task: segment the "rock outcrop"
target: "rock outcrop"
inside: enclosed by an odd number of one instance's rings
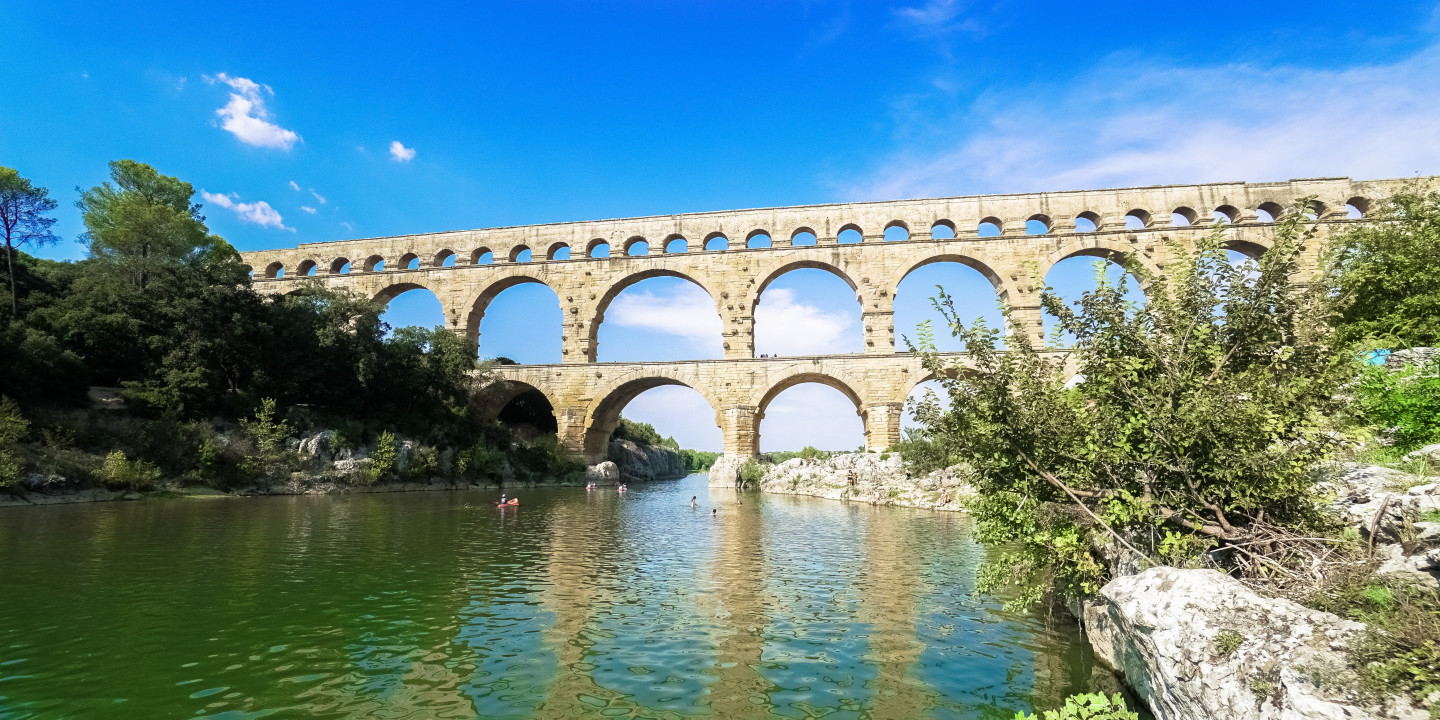
[[[1346,643],[1364,630],[1364,625],[1280,599],[1264,598],[1236,580],[1212,570],[1190,570],[1162,567],[1111,580],[1084,608],[1084,625],[1097,655],[1119,671],[1160,720],[1422,720],[1430,715],[1400,699],[1366,700],[1357,694],[1358,678],[1343,652]]]
[[[608,457],[618,468],[620,479],[625,482],[643,482],[683,478],[687,474],[683,459],[678,451],[669,448],[638,444],[628,440],[611,440],[608,450]]]
[[[820,459],[795,458],[768,468],[761,483],[761,490],[770,493],[806,495],[874,504],[958,511],[963,509],[963,499],[971,494],[967,468],[956,466],[915,478],[905,470],[901,457],[892,453],[843,453]]]
[[[1330,482],[1327,489],[1336,496],[1329,506],[1342,520],[1356,528],[1367,542],[1374,536],[1377,556],[1381,558],[1380,573],[1403,573],[1424,584],[1440,588],[1440,523],[1432,520],[1440,514],[1440,483],[1425,482],[1420,478],[1389,468],[1365,465],[1340,465],[1338,478]]]
[[[718,458],[707,472],[709,487],[735,487],[738,481],[739,469],[749,460],[727,453]]]
[[[597,485],[617,485],[620,479],[620,472],[615,462],[606,461],[586,467],[586,482]]]

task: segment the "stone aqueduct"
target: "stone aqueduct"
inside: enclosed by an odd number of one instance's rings
[[[1131,257],[1160,274],[1177,246],[1186,246],[1224,221],[1228,246],[1253,256],[1271,244],[1276,218],[1298,198],[1311,197],[1320,240],[1303,250],[1303,262],[1315,266],[1323,239],[1411,181],[1325,178],[1270,183],[1228,183],[820,205],[577,222],[302,244],[296,248],[243,253],[262,292],[286,293],[313,279],[388,301],[409,289],[426,288],[440,300],[447,328],[475,340],[488,305],[501,291],[522,283],[544,283],[557,293],[563,314],[561,364],[502,366],[497,371],[504,382],[489,391],[488,405],[497,413],[507,401],[532,389],[543,393],[554,409],[561,443],[590,463],[601,461],[622,408],[639,393],[661,385],[684,385],[699,391],[715,410],[727,455],[740,459],[758,454],[760,421],[770,400],[784,389],[807,381],[835,387],[857,404],[869,449],[884,449],[899,440],[902,409],[910,390],[927,378],[915,357],[897,350],[892,317],[898,284],[914,269],[936,262],[959,262],[983,273],[1037,343],[1043,341],[1038,293],[1048,269],[1070,256]],[[724,359],[674,362],[596,363],[598,328],[610,303],[625,288],[646,278],[683,277],[708,291],[723,322]],[[808,357],[755,358],[753,317],[761,294],[775,278],[798,268],[817,268],[837,275],[854,289],[862,312],[864,353]],[[905,241],[885,241],[889,228],[902,228]],[[595,246],[609,245],[610,257],[590,257]],[[677,239],[686,241],[686,252],[664,252]],[[769,247],[747,247],[761,235],[770,239]]]

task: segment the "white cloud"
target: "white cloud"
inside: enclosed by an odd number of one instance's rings
[[[940,35],[956,30],[979,32],[983,27],[974,19],[959,20],[961,13],[966,7],[960,0],[931,0],[920,6],[898,8],[893,11],[897,19],[903,24],[915,27],[924,35]]]
[[[300,186],[293,180],[289,182],[289,186],[292,190],[297,191],[301,190]]]
[[[391,143],[389,147],[389,151],[393,159],[398,162],[408,162],[414,158],[416,154],[415,149],[405,147],[400,141],[396,140]]]
[[[688,387],[678,386],[665,386],[646,391],[635,398],[623,408],[622,415],[629,419],[652,424],[662,436],[673,436],[682,448],[716,451],[723,450],[723,438],[716,422],[716,411],[703,396]]]
[[[272,227],[294,232],[294,228],[285,226],[281,215],[265,201],[257,201],[252,203],[238,202],[240,195],[233,193],[228,195],[211,193],[202,190],[201,194],[205,201],[224,208],[232,210],[242,222],[254,224],[263,227]]]
[[[309,192],[313,195],[320,204],[325,204],[328,202],[327,199],[312,189]]]
[[[605,312],[605,322],[620,326],[657,332],[682,338],[708,356],[719,357],[723,348],[721,344],[722,324],[713,301],[703,289],[686,281],[665,292],[657,293],[646,290],[633,289],[619,295]]]
[[[222,72],[214,77],[204,76],[208,83],[222,82],[233,89],[226,105],[215,112],[222,119],[221,127],[236,136],[240,141],[253,146],[288,150],[297,142],[302,142],[301,137],[293,131],[281,127],[269,121],[269,112],[265,105],[264,95],[273,95],[273,90],[247,78],[232,77]]]
[[[343,227],[348,231],[353,231],[354,229],[353,225],[350,222],[342,221],[338,224]]]
[[[313,207],[307,206],[300,206],[300,209],[305,212],[312,215],[317,213],[317,209]]]
[[[772,287],[764,292],[755,311],[755,342],[757,354],[789,355],[806,355],[857,352],[861,351],[860,340],[852,313],[828,311],[817,306],[798,302],[793,289]]]
[[[871,199],[1239,180],[1256,181],[1343,175],[1361,178],[1401,177],[1440,169],[1440,93],[1435,92],[1435,78],[1440,76],[1440,46],[1434,46],[1398,62],[1339,70],[1243,65],[1184,67],[1147,63],[1134,57],[1117,56],[1080,76],[989,94],[937,116],[915,108],[933,107],[943,96],[924,104],[909,98],[900,119],[908,136],[922,138],[897,148],[872,171],[839,189],[849,199]]]

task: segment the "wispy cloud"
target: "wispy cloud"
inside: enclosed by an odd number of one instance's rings
[[[302,189],[294,180],[289,181],[289,185],[292,190],[299,191]]]
[[[975,19],[961,17],[967,5],[959,0],[931,0],[922,5],[902,7],[894,10],[895,17],[901,24],[914,28],[924,35],[932,36],[946,34],[957,31],[980,32],[984,27]]]
[[[231,77],[223,72],[213,77],[203,76],[208,83],[224,83],[232,89],[227,104],[215,112],[221,119],[221,127],[232,134],[242,142],[253,146],[289,150],[296,142],[302,142],[301,137],[295,132],[272,123],[265,102],[265,96],[273,96],[273,89],[242,77]]]
[[[316,200],[321,204],[325,204],[329,201],[320,194],[311,188],[309,191]]]
[[[795,293],[791,288],[770,288],[764,292],[755,311],[755,351],[760,354],[801,355],[859,352],[862,348],[857,326],[852,314],[824,309],[818,306],[797,301]]]
[[[232,193],[227,195],[212,193],[202,190],[201,194],[205,201],[214,205],[231,210],[235,213],[241,222],[253,224],[263,227],[270,227],[295,232],[294,228],[285,226],[281,214],[264,201],[258,201],[251,203],[239,202],[239,194]]]
[[[391,143],[389,147],[390,156],[397,162],[407,162],[412,161],[416,154],[416,149],[405,147],[400,141],[396,140]]]
[[[312,215],[317,213],[317,209],[313,207],[307,206],[300,206],[300,209],[305,212]]]
[[[1186,67],[1143,62],[1139,58],[1118,56],[1080,76],[989,95],[937,118],[913,114],[901,120],[910,128],[925,128],[878,162],[878,167],[838,188],[846,199],[871,199],[1235,180],[1269,180],[1346,174],[1364,178],[1407,176],[1440,168],[1440,92],[1435,91],[1435,78],[1440,76],[1440,45],[1396,62],[1341,70],[1245,65]]]
[[[687,282],[661,293],[636,289],[620,294],[605,312],[605,321],[619,326],[661,333],[681,338],[708,356],[720,357],[722,349],[722,325],[713,300],[703,289]]]

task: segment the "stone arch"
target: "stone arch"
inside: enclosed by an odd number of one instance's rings
[[[858,224],[852,223],[846,223],[837,230],[835,235],[837,242],[844,244],[848,244],[840,240],[840,236],[848,232],[853,232],[858,239],[853,241],[855,243],[861,243],[865,242],[864,232]]]
[[[1079,213],[1075,216],[1076,225],[1073,232],[1093,232],[1101,228],[1102,222],[1100,215],[1093,211],[1086,210]],[[1087,229],[1082,229],[1079,224],[1082,220],[1089,223],[1090,227]]]
[[[770,376],[768,384],[758,389],[752,396],[751,405],[756,408],[756,425],[757,429],[767,407],[774,398],[782,392],[794,386],[806,383],[818,383],[838,390],[855,404],[857,413],[860,414],[868,402],[855,388],[862,387],[856,380],[841,372],[837,372],[821,363],[812,364],[796,363],[777,375]]]
[[[1193,209],[1187,206],[1182,206],[1174,209],[1171,214],[1171,226],[1194,226],[1199,219],[1198,213]],[[1183,219],[1184,223],[1175,223],[1175,215]]]
[[[1133,246],[1113,239],[1098,237],[1087,237],[1077,242],[1067,243],[1045,257],[1038,265],[1038,281],[1042,281],[1056,264],[1071,257],[1096,257],[1114,261],[1119,261],[1131,256],[1140,263],[1149,274],[1156,276],[1160,275],[1160,270],[1151,259],[1135,251]],[[1148,283],[1144,278],[1137,278],[1143,291]]]
[[[800,226],[793,229],[789,235],[790,244],[795,247],[797,237],[803,234],[809,234],[814,240],[811,245],[819,245],[819,234],[813,228],[806,226]]]
[[[511,248],[508,254],[508,260],[512,263],[521,263],[525,261],[520,260],[520,256],[525,252],[530,250],[529,246],[522,244],[517,244]],[[533,251],[531,258],[533,262]]]
[[[1271,218],[1270,222],[1279,221],[1284,212],[1284,207],[1279,203],[1272,201],[1268,201],[1257,206],[1257,210],[1268,214]]]
[[[587,258],[592,258],[596,257],[595,252],[603,246],[608,254],[610,247],[609,242],[604,238],[596,238],[589,241],[585,247],[585,254]]]
[[[1371,202],[1368,198],[1361,196],[1356,196],[1347,200],[1345,204],[1347,208],[1353,208],[1359,217],[1364,217],[1370,214]]]
[[[633,236],[626,240],[622,248],[623,255],[627,256],[632,256],[634,247],[640,243],[644,243],[647,249],[646,254],[650,254],[649,242],[644,237],[638,236]]]
[[[312,259],[306,259],[299,264],[297,268],[297,273],[299,277],[305,277],[310,275],[317,269],[317,263]]]
[[[1138,222],[1139,228],[1131,228],[1136,229],[1150,228],[1153,224],[1153,218],[1150,212],[1144,209],[1136,208],[1127,212],[1125,216],[1128,222],[1131,217]]]
[[[386,286],[377,292],[372,299],[384,305],[400,295],[411,290],[422,289],[428,291],[438,299],[442,296],[432,288],[422,283],[410,281],[394,283]],[[445,305],[442,301],[442,310]],[[451,318],[447,317],[447,321]]]
[[[683,386],[694,390],[702,396],[716,413],[715,423],[721,426],[720,409],[723,405],[707,386],[689,373],[673,367],[647,367],[616,378],[595,394],[585,413],[583,456],[588,464],[605,460],[608,443],[624,408],[641,393],[662,386]]]
[[[419,257],[416,253],[410,252],[403,254],[396,269],[401,270],[411,269],[409,265],[413,262],[417,262],[417,270]]]
[[[543,285],[555,292],[558,298],[559,293],[551,286],[537,275],[521,271],[513,274],[498,278],[485,287],[473,302],[467,317],[465,326],[466,338],[472,342],[478,342],[481,322],[489,305],[501,292],[521,284],[536,283]]]
[[[1214,213],[1223,217],[1225,223],[1234,223],[1240,218],[1240,211],[1232,205],[1227,204],[1223,204],[1215,208]],[[1220,219],[1216,218],[1217,222]]]
[[[771,247],[774,243],[773,238],[767,230],[762,228],[755,228],[745,235],[745,245],[748,248],[761,247]],[[766,245],[753,245],[757,238],[762,236],[766,239]]]
[[[899,285],[913,272],[927,265],[945,262],[954,262],[975,270],[991,282],[999,300],[1010,300],[1012,288],[1009,282],[993,269],[992,262],[985,258],[967,255],[953,254],[942,254],[924,258],[901,268],[885,285],[892,300],[898,292]]]
[[[432,259],[431,264],[434,267],[443,267],[445,262],[452,258],[459,259],[454,251],[447,248],[437,251]]]
[[[1251,259],[1258,259],[1262,254],[1268,250],[1268,246],[1259,242],[1250,240],[1228,239],[1221,243],[1221,248],[1227,250],[1232,250],[1240,253]]]
[[[944,218],[935,220],[931,225],[930,230],[931,239],[953,239],[957,235],[955,222]]]
[[[330,265],[329,274],[335,275],[348,274],[352,271],[346,267],[351,265],[351,261],[343,257],[338,257],[333,260]]]
[[[596,301],[595,310],[589,321],[589,326],[585,329],[589,339],[589,355],[586,362],[595,362],[598,355],[599,329],[610,304],[627,288],[642,281],[659,277],[675,277],[691,282],[704,290],[717,305],[717,313],[720,299],[707,282],[691,274],[669,269],[656,268],[635,272],[612,283]]]
[[[1038,235],[1047,235],[1051,233],[1053,229],[1053,221],[1051,217],[1045,214],[1038,213],[1030,216],[1026,221],[1027,229],[1027,234]],[[1032,222],[1038,223],[1042,228],[1042,232],[1037,232],[1033,233],[1029,232],[1029,223]]]
[[[367,257],[362,265],[362,271],[368,273],[380,271],[384,271],[384,257],[377,254]]]
[[[759,281],[753,294],[752,306],[758,302],[760,296],[769,285],[781,276],[794,270],[803,269],[820,269],[835,275],[847,283],[857,294],[857,299],[860,294],[859,288],[855,281],[843,270],[837,266],[818,260],[805,259],[787,263],[773,269],[763,275],[763,279]],[[761,276],[759,272],[755,276]]]
[[[264,272],[264,277],[269,278],[277,278],[282,277],[285,269],[283,262],[275,261],[267,265]]]
[[[501,379],[493,382],[476,392],[473,402],[481,418],[485,420],[496,420],[504,408],[517,397],[528,392],[538,392],[550,403],[552,408],[558,412],[557,398],[544,388],[519,380]]]
[[[493,251],[487,247],[479,247],[472,252],[470,258],[470,264],[474,265],[487,264],[493,263]],[[491,256],[491,260],[487,263],[483,262],[483,259],[487,254]]]
[[[548,248],[545,256],[547,260],[568,259],[568,257],[564,258],[559,258],[557,257],[561,252],[570,250],[568,243],[562,241],[553,243]]]
[[[979,221],[976,227],[976,235],[979,237],[993,237],[1003,235],[1005,228],[1004,223],[999,217],[993,216],[987,216]],[[987,231],[986,226],[993,226],[993,232]]]

